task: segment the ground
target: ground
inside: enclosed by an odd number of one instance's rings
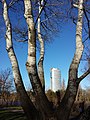
[[[15,109],[17,108],[12,109],[14,108],[7,109],[3,108],[5,109],[1,109],[0,112],[0,120],[27,120],[25,116],[25,115],[21,109]]]
[[[6,107],[2,108],[0,106],[0,120],[27,120],[25,115],[21,107],[8,107],[4,108]],[[78,120],[79,114],[80,114],[79,107],[79,103],[75,103],[72,108],[71,115],[70,116],[70,120]],[[85,109],[89,106],[90,106],[90,101],[89,103],[85,103],[85,107],[84,105]]]

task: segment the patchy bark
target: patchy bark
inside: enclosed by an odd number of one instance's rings
[[[50,117],[53,111],[52,107],[49,102],[43,90],[38,74],[36,64],[36,33],[34,23],[32,12],[32,6],[31,6],[32,4],[30,0],[24,0],[25,9],[25,13],[24,16],[25,16],[28,27],[28,56],[26,64],[26,66],[28,73],[33,89],[33,92],[34,90],[37,106],[37,110],[38,108],[41,113],[43,117],[43,120],[47,115],[47,119],[49,115]]]
[[[26,65],[27,70],[32,86],[36,101],[36,106],[34,106],[27,94],[24,87],[21,76],[17,59],[13,48],[12,37],[12,30],[10,20],[8,15],[8,11],[7,7],[6,0],[2,0],[3,4],[3,15],[6,27],[6,47],[12,66],[14,79],[17,91],[20,97],[21,103],[24,110],[28,119],[29,120],[60,120],[60,119],[64,120],[68,120],[73,103],[74,103],[78,88],[79,82],[84,78],[90,73],[90,69],[87,70],[83,75],[78,78],[78,69],[80,61],[82,56],[83,50],[82,37],[82,33],[83,7],[83,0],[79,0],[78,5],[74,5],[75,7],[77,6],[78,8],[78,16],[76,34],[76,50],[71,64],[69,70],[68,86],[65,94],[60,104],[57,109],[54,109],[53,107],[48,100],[45,94],[44,87],[44,74],[43,69],[44,51],[44,45],[41,34],[40,27],[40,15],[38,18],[38,38],[40,42],[41,49],[40,54],[40,59],[38,65],[38,69],[37,71],[36,58],[36,32],[32,10],[32,5],[31,0],[24,0],[25,12],[25,14],[24,14],[28,27],[28,55]],[[41,11],[39,11],[40,13],[41,15]]]
[[[25,112],[28,118],[28,119],[33,120],[35,120],[37,116],[37,111],[34,107],[33,104],[29,98],[26,92],[23,84],[22,79],[20,72],[19,67],[15,53],[13,48],[12,37],[12,30],[10,20],[8,14],[8,10],[6,0],[4,0],[2,1],[3,5],[3,15],[6,27],[6,49],[8,53],[12,66],[14,79],[15,85],[18,93],[20,97],[21,104],[23,108],[23,109]],[[36,116],[34,116],[34,111],[36,114]]]
[[[73,103],[74,103],[78,88],[79,82],[77,81],[78,79],[78,69],[79,65],[83,52],[82,36],[82,26],[83,20],[82,22],[83,18],[83,0],[79,0],[78,9],[78,16],[76,32],[76,50],[71,64],[69,69],[69,73],[68,86],[64,97],[61,102],[61,105],[58,107],[57,112],[58,116],[59,114],[58,119],[60,119],[61,117],[62,116],[62,120],[68,120],[70,113]]]
[[[40,14],[43,8],[41,4],[39,2],[39,11],[38,24],[38,29],[37,27],[38,33],[38,39],[40,43],[40,56],[38,64],[38,72],[39,78],[41,82],[43,90],[45,91],[45,86],[44,73],[43,65],[44,57],[44,42],[41,35],[41,30],[40,26],[41,26],[40,22],[41,22],[40,18]],[[40,2],[42,3],[43,1],[43,0]]]

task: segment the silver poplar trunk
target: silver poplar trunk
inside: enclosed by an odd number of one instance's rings
[[[39,78],[41,82],[43,90],[45,90],[45,86],[44,73],[43,65],[44,57],[44,42],[41,35],[41,30],[40,25],[41,27],[40,21],[41,23],[40,14],[42,10],[43,9],[41,4],[39,2],[39,11],[38,24],[38,29],[37,27],[38,33],[38,39],[40,43],[40,56],[38,64],[38,72]],[[42,0],[41,2],[41,3],[45,1]]]
[[[38,115],[37,116],[37,111],[33,105],[33,104],[30,99],[29,96],[28,96],[23,84],[22,79],[19,68],[18,62],[13,48],[12,37],[12,29],[10,21],[8,14],[8,10],[6,0],[4,0],[2,1],[3,5],[3,17],[5,22],[6,28],[6,48],[12,65],[12,67],[14,79],[15,84],[17,92],[18,93],[20,98],[21,104],[26,115],[29,120],[36,120],[36,118]],[[34,113],[35,111],[36,115],[35,117]]]
[[[32,86],[33,90],[35,94],[36,102],[38,106],[39,111],[42,113],[42,116],[45,116],[45,114],[48,118],[49,114],[50,116],[52,112],[52,108],[42,88],[42,86],[38,75],[36,63],[36,33],[34,23],[32,12],[32,5],[31,0],[24,0],[25,10],[25,14],[24,14],[28,27],[28,56],[26,64],[26,66],[28,73]]]
[[[62,120],[68,120],[70,113],[73,103],[74,103],[78,88],[79,82],[77,85],[78,75],[78,69],[81,58],[83,53],[83,48],[84,50],[82,42],[82,32],[83,16],[83,0],[79,0],[78,7],[78,18],[76,28],[76,50],[72,61],[69,69],[69,73],[68,84],[65,95],[64,96],[64,97],[61,102],[61,105],[58,107],[57,114],[60,114],[60,117],[59,115],[58,118],[59,120],[61,115],[62,116]],[[64,117],[63,115],[63,114],[64,112]]]

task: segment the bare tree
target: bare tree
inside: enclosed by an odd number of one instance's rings
[[[6,28],[6,37],[5,35],[6,39],[6,49],[8,53],[12,66],[14,79],[15,84],[16,88],[17,91],[20,97],[21,103],[24,110],[28,118],[29,119],[33,120],[34,119],[38,116],[36,115],[35,117],[34,113],[38,114],[37,113],[37,112],[33,105],[33,104],[29,98],[29,97],[26,92],[23,84],[22,79],[19,68],[18,62],[13,48],[12,35],[12,28],[8,14],[8,9],[7,5],[6,0],[2,0],[3,8],[3,17],[5,22]]]
[[[79,84],[83,78],[84,79],[90,72],[90,67],[82,76],[78,77],[78,70],[81,59],[84,49],[82,39],[83,18],[83,13],[84,15],[83,8],[84,0],[74,1],[72,5],[78,9],[78,16],[76,24],[76,50],[72,61],[69,69],[68,78],[68,83],[66,91],[64,96],[60,103],[56,109],[54,109],[52,105],[47,98],[43,89],[44,85],[41,81],[45,78],[43,77],[42,79],[42,75],[40,75],[43,70],[43,62],[44,56],[42,52],[44,51],[42,44],[40,44],[41,48],[40,61],[38,62],[42,64],[38,64],[39,66],[38,70],[37,68],[36,55],[36,31],[38,34],[38,36],[39,42],[43,42],[43,40],[41,36],[40,26],[40,22],[41,18],[40,16],[41,12],[45,6],[46,2],[42,0],[39,1],[40,6],[39,7],[39,14],[37,18],[36,16],[36,21],[34,20],[33,11],[33,2],[30,0],[24,0],[24,4],[25,10],[24,16],[26,20],[28,30],[28,53],[26,65],[27,70],[31,83],[35,98],[36,102],[36,104],[35,106],[29,97],[28,98],[27,92],[26,92],[22,81],[22,77],[20,72],[18,62],[14,51],[12,39],[12,24],[11,24],[8,12],[8,7],[6,1],[7,0],[2,0],[3,6],[3,16],[6,27],[6,38],[5,36],[6,42],[6,47],[12,66],[13,73],[15,85],[18,93],[20,97],[21,104],[28,119],[31,120],[52,120],[50,119],[56,120],[60,120],[62,117],[62,120],[68,120],[73,103],[74,103],[78,88]],[[36,27],[37,19],[38,21],[38,32],[36,28]],[[43,6],[42,6],[41,2],[43,2]]]
[[[10,69],[6,69],[6,70],[0,72],[0,93],[2,104],[3,105],[4,104],[8,105],[10,97],[10,95],[13,91],[14,93],[15,88],[13,82],[13,78],[12,73]]]

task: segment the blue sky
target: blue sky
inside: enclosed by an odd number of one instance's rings
[[[50,73],[47,71],[50,71],[50,68],[55,67],[55,68],[59,68],[61,72],[61,79],[63,79],[63,78],[67,81],[68,70],[70,65],[70,63],[72,59],[74,50],[75,50],[75,36],[73,28],[66,25],[67,26],[63,28],[58,37],[54,38],[57,40],[55,40],[50,44],[46,47],[45,60],[44,65],[46,69],[45,68],[46,79],[47,81],[47,77],[50,81]],[[48,67],[47,65],[48,63]],[[49,75],[49,79],[48,77]],[[50,82],[49,80],[48,82]]]
[[[74,24],[72,23],[68,24],[65,24],[67,25],[63,26],[62,32],[60,33],[58,37],[55,38],[56,40],[52,42],[54,43],[50,44],[46,47],[46,51],[44,64],[45,68],[45,75],[47,76],[45,76],[47,84],[47,88],[49,88],[50,82],[50,68],[55,67],[55,68],[59,68],[61,72],[61,80],[64,79],[65,79],[66,84],[67,86],[68,78],[68,73],[69,67],[71,63],[72,59],[74,55],[75,49],[75,30],[76,32],[75,28],[76,28]],[[84,79],[81,83],[82,87],[85,88],[89,87],[90,85],[89,85],[90,83],[88,79],[88,77],[85,78],[87,79]],[[79,75],[79,76],[83,74],[81,71],[81,70],[86,64],[85,62],[81,62],[78,73]]]
[[[50,68],[55,67],[55,68],[59,68],[61,72],[61,81],[64,77],[67,85],[68,76],[68,73],[69,67],[73,57],[75,49],[75,25],[71,23],[69,24],[66,23],[61,29],[61,31],[62,32],[58,33],[58,37],[57,34],[54,38],[54,42],[53,40],[50,44],[45,45],[45,58],[44,63],[45,75],[46,85],[46,89],[49,89],[50,87]],[[19,64],[20,69],[24,83],[26,88],[29,88],[30,86],[30,84],[26,70],[25,63],[27,59],[27,44],[19,43],[20,44],[16,43],[14,45],[16,54]],[[5,41],[2,37],[0,44],[1,44],[0,47],[0,70],[3,70],[9,67],[11,67],[11,66],[5,47]],[[90,83],[88,82],[90,81],[85,79],[82,83],[82,85],[85,89]],[[81,72],[81,66],[79,70],[80,71],[79,74],[83,74]],[[79,65],[82,66],[82,65],[83,64]]]
[[[59,68],[61,72],[61,80],[64,79],[65,79],[65,83],[67,84],[68,78],[68,72],[70,64],[74,55],[75,47],[75,26],[71,21],[67,22],[66,20],[66,24],[64,21],[64,25],[62,22],[60,27],[61,27],[60,31],[61,29],[60,33],[57,34],[59,35],[54,35],[54,41],[45,45],[45,54],[44,65],[45,75],[46,89],[49,89],[50,87],[50,70],[52,67]],[[14,42],[14,47],[15,51],[19,64],[20,69],[24,83],[26,88],[30,88],[30,79],[29,81],[28,77],[25,64],[27,59],[27,44],[19,43]],[[8,68],[9,66],[11,69],[10,59],[9,61],[8,55],[6,51],[5,45],[5,41],[4,38],[0,38],[0,70],[3,70]],[[13,23],[21,27],[24,25],[26,25],[25,19],[22,18],[24,17],[22,12],[19,13],[20,9],[19,8],[16,14],[12,14],[16,11],[13,10],[12,12],[9,11],[10,18],[12,23]],[[88,87],[90,83],[87,77],[84,81],[83,79],[82,85],[85,89],[87,85]],[[0,25],[2,25],[0,31],[0,33],[3,33],[4,28],[2,27],[4,26],[3,21],[0,21]],[[81,63],[80,66],[79,70],[79,74],[82,74],[81,69],[84,64],[85,63]],[[20,20],[22,20],[23,21],[18,21],[18,16]],[[65,8],[66,10],[66,5]],[[37,57],[38,59],[38,54]],[[21,15],[22,13],[22,17]]]

